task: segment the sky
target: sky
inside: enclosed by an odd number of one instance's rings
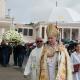
[[[55,8],[56,4],[56,0],[6,0],[6,15],[7,13],[8,15],[8,11],[7,10],[10,9],[10,12],[9,13],[11,17],[14,17],[16,22],[27,23],[33,22],[35,20],[40,21],[41,20],[45,21],[43,20],[46,19],[49,15],[49,14],[52,10],[54,6]],[[64,7],[73,9],[79,13],[80,13],[80,0],[57,0],[58,4],[57,3],[58,7]]]

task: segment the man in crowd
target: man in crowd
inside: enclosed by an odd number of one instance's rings
[[[42,51],[43,47],[43,42],[42,38],[38,37],[36,39],[36,48],[31,51],[33,52],[31,52],[27,63],[25,68],[24,75],[24,76],[28,75],[29,77],[29,73],[31,76],[32,79],[30,80],[38,80],[36,79],[37,77],[36,73],[37,75],[36,71],[37,71],[39,67],[39,63]],[[32,73],[30,74],[30,71]]]
[[[20,45],[19,43],[16,47],[17,57],[18,58],[17,61],[18,64],[17,65],[21,68],[23,63],[24,57],[24,56],[26,53],[26,47],[25,49],[24,44],[23,46],[21,42]]]
[[[2,66],[6,67],[8,64],[8,62],[9,50],[8,46],[4,40],[2,40],[1,45],[1,49],[2,61]]]
[[[43,49],[40,61],[40,67],[39,80],[72,80],[72,75],[71,64],[69,55],[64,45],[58,43],[57,41],[59,34],[59,30],[56,25],[50,24],[47,26],[47,31],[46,29],[48,40],[48,44],[44,46],[44,49]]]

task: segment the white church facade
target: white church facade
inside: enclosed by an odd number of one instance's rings
[[[4,18],[5,18],[5,12],[6,14],[5,9],[6,1],[4,0],[0,0],[0,20]]]
[[[60,39],[71,40],[75,40],[80,41],[80,23],[58,23],[57,26],[59,27],[60,31]],[[38,35],[38,32],[40,32],[39,35],[39,36],[43,38],[45,42],[47,39],[46,32],[46,28],[48,24],[49,23],[46,24],[42,23],[41,22],[39,27],[38,25],[38,27],[40,31],[37,31],[36,31]],[[54,23],[53,22],[53,24],[54,24]]]
[[[10,30],[10,29],[14,24],[14,28],[19,32],[23,34],[24,40],[26,42],[34,42],[37,36],[42,37],[45,43],[46,39],[47,41],[46,31],[47,25],[52,21],[53,24],[56,23],[57,20],[57,26],[59,26],[60,30],[60,39],[76,40],[78,40],[79,42],[80,38],[80,22],[76,22],[75,20],[73,21],[75,22],[71,22],[72,20],[71,16],[67,13],[67,11],[71,13],[74,11],[71,11],[70,9],[66,9],[62,8],[62,10],[58,8],[54,9],[56,11],[53,11],[47,21],[40,21],[36,23],[27,24],[23,24],[19,23],[12,24],[12,19],[8,16],[10,15],[6,16],[6,3],[5,1],[7,0],[0,0],[0,42],[1,40],[1,36],[5,31]],[[73,20],[74,18],[75,19],[74,17],[74,15],[75,17],[77,13],[74,12],[74,13]],[[67,14],[65,15],[67,16],[63,16],[63,13]],[[60,13],[62,15],[60,15],[56,13]],[[80,15],[79,15],[76,17],[80,17]],[[60,12],[57,11],[61,10],[60,11]],[[78,18],[77,18],[78,20],[80,19]],[[55,16],[54,14],[55,12]]]
[[[23,34],[25,42],[34,42],[37,36],[38,36],[43,38],[44,42],[47,41],[46,29],[48,24],[50,23],[46,22],[37,22],[39,23],[31,24],[24,24],[20,26],[21,25],[17,24],[15,25],[18,32],[21,32]],[[57,26],[59,27],[60,31],[60,39],[73,40],[75,40],[80,41],[80,23],[58,23]]]
[[[0,0],[0,41],[1,43],[2,34],[6,31],[10,29],[12,19],[8,16],[10,15],[6,15],[6,0]]]

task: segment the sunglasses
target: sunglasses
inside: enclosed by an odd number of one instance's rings
[[[44,41],[36,41],[36,43],[42,42]]]

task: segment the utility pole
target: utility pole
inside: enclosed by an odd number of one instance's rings
[[[12,17],[11,25],[13,25],[10,27],[14,28],[14,17]]]
[[[11,23],[10,30],[16,29],[14,27],[14,17],[11,18]]]
[[[58,1],[56,0],[56,10],[58,6]],[[58,22],[57,24],[57,18],[56,21],[56,28],[57,26]]]
[[[11,10],[12,9],[8,9],[8,16],[11,20],[11,25],[10,29],[14,29],[14,17],[12,16],[11,18],[11,12],[10,14]]]
[[[10,18],[10,13],[11,9],[8,9],[8,15]]]
[[[58,3],[57,0],[56,1],[56,7],[58,7]]]

